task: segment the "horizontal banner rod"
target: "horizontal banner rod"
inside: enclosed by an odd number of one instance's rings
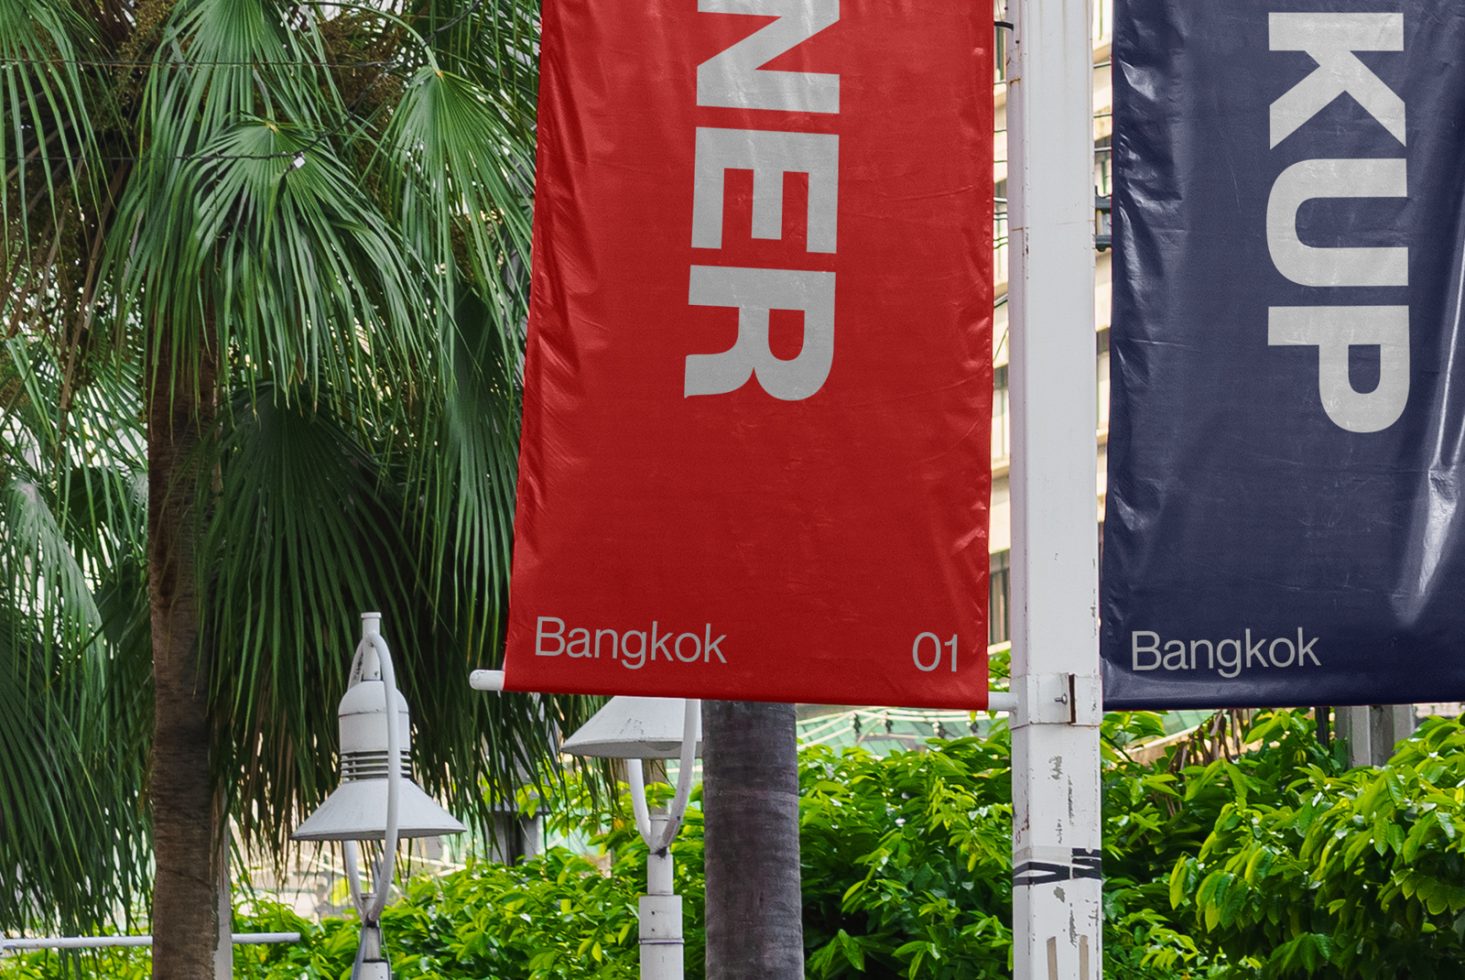
[[[1009,691],[995,691],[989,691],[988,698],[988,710],[996,711],[1014,712],[1017,707],[1017,696]]]
[[[153,945],[153,937],[149,935],[126,935],[118,936],[39,937],[35,938],[0,938],[0,951],[36,949],[69,949],[123,947],[149,947]],[[295,943],[300,941],[301,935],[297,932],[279,932],[275,933],[237,933],[232,935],[232,943],[236,945],[254,945]]]
[[[502,692],[504,688],[504,672],[500,670],[475,670],[470,673],[469,680],[470,687],[475,690],[490,692]],[[1017,704],[1016,696],[1008,691],[993,690],[988,692],[988,711],[1015,711]]]

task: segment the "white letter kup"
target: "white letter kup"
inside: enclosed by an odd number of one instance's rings
[[[1315,307],[1272,307],[1269,312],[1269,346],[1301,346],[1318,348],[1318,382],[1320,401],[1330,421],[1345,430],[1358,433],[1381,432],[1399,419],[1406,406],[1410,387],[1409,308],[1402,306],[1348,307],[1319,306]],[[1377,348],[1379,361],[1379,381],[1372,391],[1360,392],[1353,387],[1350,370],[1350,349],[1355,346]]]
[[[1271,105],[1271,144],[1273,148],[1343,93],[1349,94],[1401,144],[1406,142],[1405,107],[1403,100],[1355,56],[1354,51],[1400,52],[1404,47],[1403,16],[1398,13],[1272,13],[1269,18],[1271,51],[1304,51],[1318,63],[1315,70]]]
[[[1304,641],[1304,631],[1299,626],[1298,631],[1297,649],[1299,653],[1297,665],[1302,666],[1306,660],[1310,659],[1314,666],[1322,666],[1313,648],[1317,641],[1317,637]]]

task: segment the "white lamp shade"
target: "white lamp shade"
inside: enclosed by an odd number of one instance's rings
[[[679,758],[684,737],[686,708],[684,699],[619,696],[613,698],[584,725],[563,743],[562,750],[573,755],[620,759]],[[699,738],[695,753],[700,756],[703,744]]]
[[[385,840],[389,766],[386,685],[377,674],[359,679],[343,696],[338,711],[342,784],[291,836],[298,841]],[[463,832],[465,827],[429,797],[410,777],[411,726],[410,713],[399,692],[395,700],[397,706],[399,787],[398,818],[399,838],[429,837]]]
[[[291,835],[296,841],[383,840],[385,835],[387,796],[387,781],[384,777],[346,781]],[[429,797],[414,781],[405,777],[400,780],[398,808],[400,838],[430,837],[464,832],[465,827]]]

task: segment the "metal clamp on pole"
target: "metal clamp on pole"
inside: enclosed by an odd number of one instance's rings
[[[1068,679],[1070,687],[1071,707],[1069,723],[1076,726],[1096,728],[1101,724],[1103,715],[1102,680],[1099,674],[1069,674]]]
[[[1016,706],[1012,723],[1013,728],[1035,724],[1057,724],[1096,728],[1102,720],[1102,689],[1100,676],[1096,674],[1053,674],[1022,674],[1014,679]]]

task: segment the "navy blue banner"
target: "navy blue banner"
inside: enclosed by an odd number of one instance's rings
[[[1465,700],[1465,344],[1461,307],[1465,233],[1465,4],[1456,0],[1118,0],[1114,44],[1115,242],[1111,428],[1102,589],[1102,649],[1107,707],[1266,706]]]

